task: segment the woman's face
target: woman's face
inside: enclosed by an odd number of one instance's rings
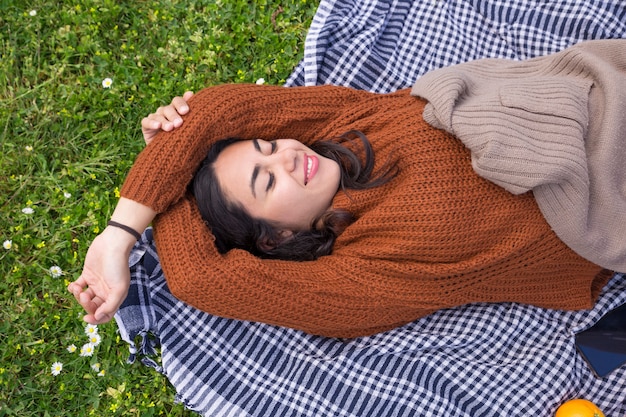
[[[316,153],[298,141],[291,139],[281,139],[270,142],[256,139],[236,142],[223,150],[214,163],[214,167],[218,182],[229,200],[241,204],[252,217],[264,219],[280,229],[292,231],[309,230],[314,219],[323,213],[331,206],[332,200],[338,189],[340,178],[340,169],[337,163]]]

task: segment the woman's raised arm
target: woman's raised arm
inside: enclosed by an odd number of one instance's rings
[[[151,223],[157,213],[149,207],[123,197],[119,201],[108,225],[93,241],[87,252],[83,270],[79,278],[69,284],[68,289],[85,310],[84,320],[92,324],[98,324],[110,321],[128,293],[130,278],[127,259],[136,240],[133,230],[137,235]],[[169,105],[160,107],[153,113],[142,119],[141,126],[146,145],[150,144],[156,135],[162,131],[170,131],[181,126],[183,121],[182,117],[189,112],[188,100],[193,96],[193,92],[187,91],[180,97],[174,97]]]
[[[142,120],[142,130],[147,146],[137,159],[122,188],[122,196],[111,219],[118,226],[109,226],[94,240],[87,253],[83,271],[79,278],[67,287],[86,311],[85,321],[94,324],[110,321],[126,296],[130,281],[128,256],[136,240],[132,233],[119,227],[119,223],[140,234],[157,215],[184,196],[187,186],[211,145],[216,141],[227,137],[268,138],[292,137],[308,142],[320,137],[320,133],[333,119],[340,107],[336,103],[351,103],[346,98],[367,93],[338,87],[292,88],[241,84],[235,84],[207,88],[195,94],[188,92]]]
[[[197,169],[212,145],[218,140],[230,137],[249,139],[259,138],[263,139],[292,138],[308,143],[320,138],[344,108],[373,94],[340,87],[286,87],[249,84],[230,84],[206,88],[194,94],[188,101],[189,109],[181,126],[169,132],[162,131],[151,138],[153,142],[140,153],[122,187],[121,195],[150,207],[160,213],[182,198]]]

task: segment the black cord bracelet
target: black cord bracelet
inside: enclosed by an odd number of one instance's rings
[[[142,235],[132,228],[123,224],[111,220],[107,222],[107,226],[111,226],[119,228],[129,233],[134,236],[136,240],[140,240]]]

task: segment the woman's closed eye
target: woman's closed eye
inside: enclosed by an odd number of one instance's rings
[[[269,156],[277,152],[277,141],[268,141],[257,139],[253,139],[252,142],[255,150],[262,155]],[[256,192],[255,192],[257,180],[263,178],[259,175],[264,171],[262,168],[262,164],[258,163],[254,166],[250,183],[250,188],[253,196],[256,198]],[[268,179],[265,188],[265,193],[269,192],[275,185],[276,181],[274,173],[268,170],[267,171]]]
[[[266,194],[268,192],[274,187],[275,183],[275,175],[270,171],[268,171],[268,181],[265,190]],[[264,141],[265,143],[270,145],[269,148],[269,155],[274,154],[277,150],[277,142],[275,141],[269,141],[271,142]]]
[[[256,139],[254,139],[253,144],[256,150],[260,153],[264,155],[270,155],[276,152],[277,148],[277,142],[275,141],[268,141]]]
[[[275,177],[273,173],[271,172],[269,172],[269,177],[267,185],[265,191],[266,193],[272,189],[274,187],[275,183]]]

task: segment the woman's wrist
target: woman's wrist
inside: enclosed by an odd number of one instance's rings
[[[116,227],[122,230],[123,230],[135,238],[136,242],[137,241],[141,239],[141,233],[137,231],[131,227],[121,223],[112,220],[108,220],[107,226]]]
[[[129,252],[140,237],[142,233],[155,217],[156,212],[150,208],[127,198],[121,197],[103,233],[107,239],[107,243],[115,247]]]
[[[115,227],[132,237],[137,237],[132,231],[133,231],[140,235],[153,220],[157,213],[151,208],[128,198],[121,197],[110,219],[112,223],[110,227]]]
[[[108,225],[107,226],[100,235],[107,241],[107,244],[111,250],[112,249],[116,251],[121,250],[126,253],[130,253],[131,250],[137,241],[135,237],[126,231],[120,228]]]

